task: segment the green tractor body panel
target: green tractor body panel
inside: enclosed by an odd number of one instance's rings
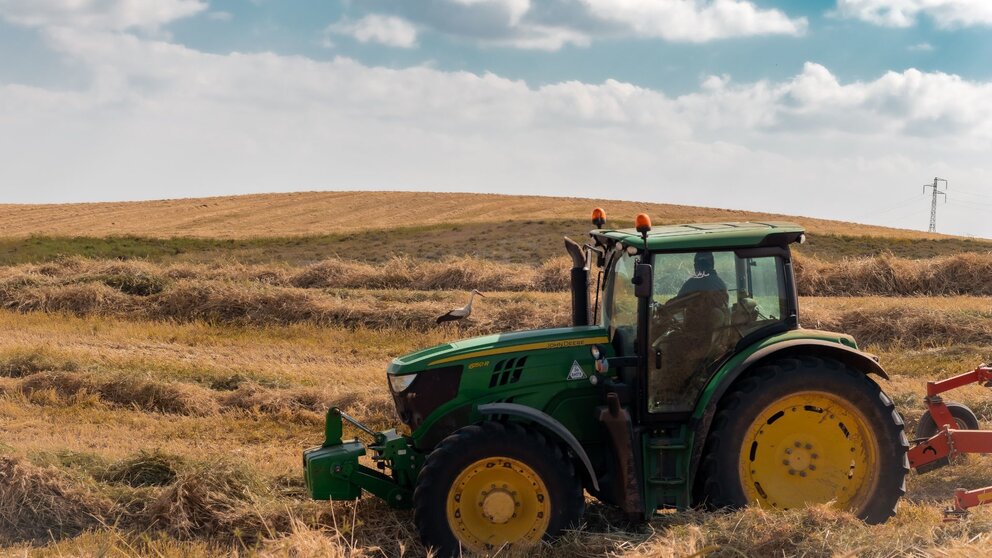
[[[623,379],[617,368],[597,374],[593,348],[608,362],[615,357],[625,371],[629,392],[643,386],[643,380],[630,383],[630,371],[636,366],[640,376],[645,369],[644,356],[616,355],[611,329],[604,325],[578,325],[569,327],[496,334],[455,341],[395,358],[388,366],[387,377],[398,415],[410,433],[403,436],[392,430],[375,433],[334,408],[328,412],[324,444],[304,452],[304,473],[309,494],[316,499],[349,500],[368,490],[397,508],[410,507],[417,478],[426,457],[442,440],[460,428],[488,420],[526,421],[569,450],[583,474],[586,488],[605,501],[619,503],[623,485],[615,480],[616,424],[603,425],[609,404],[604,400],[604,384]],[[852,336],[799,328],[795,310],[777,331],[767,330],[760,339],[743,338],[729,357],[715,363],[691,410],[676,418],[651,416],[635,400],[624,403],[634,418],[630,446],[641,469],[639,483],[645,519],[659,508],[691,506],[698,458],[704,447],[710,422],[724,392],[747,368],[780,351],[815,351],[841,355],[866,372],[884,374],[869,354],[859,352]],[[645,237],[633,230],[595,230],[590,233],[600,251],[600,266],[630,251],[658,253],[699,250],[777,250],[788,264],[788,244],[801,241],[804,229],[792,224],[771,222],[685,225],[657,227]],[[342,440],[342,417],[374,439],[367,445],[355,440]],[[576,284],[573,271],[573,298],[586,291]],[[783,268],[792,287],[791,263]],[[794,286],[790,291],[792,309],[796,308]],[[604,308],[609,289],[603,291]]]
[[[581,440],[588,424],[595,423],[594,418],[578,411],[593,404],[596,394],[587,379],[594,366],[590,345],[607,345],[608,339],[605,330],[597,325],[517,332],[473,338],[398,358],[390,365],[387,373],[393,376],[418,375],[408,388],[393,395],[400,417],[411,430],[414,447],[427,451],[453,431],[480,418],[476,410],[478,405],[495,402],[512,402],[544,411],[561,422]]]

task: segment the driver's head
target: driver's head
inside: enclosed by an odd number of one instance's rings
[[[694,257],[694,267],[696,273],[706,273],[714,271],[714,257],[712,252],[705,251],[707,252],[697,252]]]

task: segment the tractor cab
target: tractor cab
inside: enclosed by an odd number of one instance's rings
[[[749,353],[763,340],[776,339],[799,330],[797,298],[789,245],[805,241],[804,229],[791,223],[761,222],[676,225],[653,228],[647,215],[638,215],[634,229],[595,229],[581,252],[567,243],[575,265],[572,271],[573,324],[578,327],[590,322],[603,329],[608,343],[596,348],[594,380],[608,409],[602,416],[614,454],[642,466],[639,470],[602,479],[602,499],[621,505],[631,517],[662,507],[685,507],[695,498],[705,498],[691,487],[703,448],[696,437],[705,432],[714,415],[713,394],[731,381],[718,378],[733,369],[733,360]],[[605,214],[599,208],[593,212],[593,223],[602,228]],[[591,286],[593,291],[592,309],[584,312],[583,305]],[[841,336],[836,340],[855,348],[853,338]],[[594,283],[584,270],[596,269]],[[637,495],[627,487],[641,486]]]
[[[660,227],[644,234],[619,231],[594,231],[591,236],[600,270],[598,300],[593,317],[607,332],[613,352],[617,357],[637,357],[642,370],[625,370],[624,379],[633,386],[640,371],[643,381],[639,386],[641,413],[645,419],[686,417],[693,410],[703,388],[722,363],[754,340],[798,328],[797,306],[789,244],[805,240],[802,228],[788,223],[725,223]],[[635,280],[647,282],[641,289],[645,296],[639,297]],[[581,282],[573,285],[580,290],[572,295],[583,297]],[[644,278],[636,278],[638,266],[644,270]]]

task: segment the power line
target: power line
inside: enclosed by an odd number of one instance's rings
[[[888,213],[894,210],[904,208],[915,202],[917,202],[922,198],[914,195],[913,197],[905,199],[882,209],[876,210],[872,210],[854,217],[854,219],[862,219],[871,216],[876,216]]]
[[[884,209],[871,213],[874,215],[880,215],[885,214],[898,209],[903,209],[920,201],[920,196],[915,196],[909,199],[908,199]]]
[[[988,202],[980,202],[968,200],[967,201],[955,200],[948,200],[949,204],[950,203],[957,206],[969,208],[973,208],[977,206],[982,207],[992,207],[992,203]]]
[[[963,194],[967,196],[972,196],[972,197],[984,199],[992,201],[992,195],[964,190],[957,189],[955,194]]]
[[[939,195],[943,195],[946,203],[947,197],[946,191],[939,189],[938,184],[940,182],[944,182],[945,188],[949,189],[949,182],[945,179],[935,177],[933,180],[933,184],[926,184],[923,186],[925,194],[927,188],[932,188],[932,197],[929,232],[936,232],[936,222],[937,200]]]

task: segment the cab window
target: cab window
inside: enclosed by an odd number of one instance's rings
[[[604,299],[603,318],[611,339],[619,354],[634,355],[634,339],[636,334],[638,318],[637,313],[638,304],[632,281],[635,263],[635,257],[623,252],[617,254],[607,285],[609,291]]]
[[[654,288],[651,309],[648,364],[649,378],[649,407],[650,412],[691,411],[699,394],[715,370],[734,350],[738,342],[749,334],[781,322],[788,311],[783,260],[779,257],[739,257],[732,251],[701,251],[687,253],[657,254],[654,258]]]

